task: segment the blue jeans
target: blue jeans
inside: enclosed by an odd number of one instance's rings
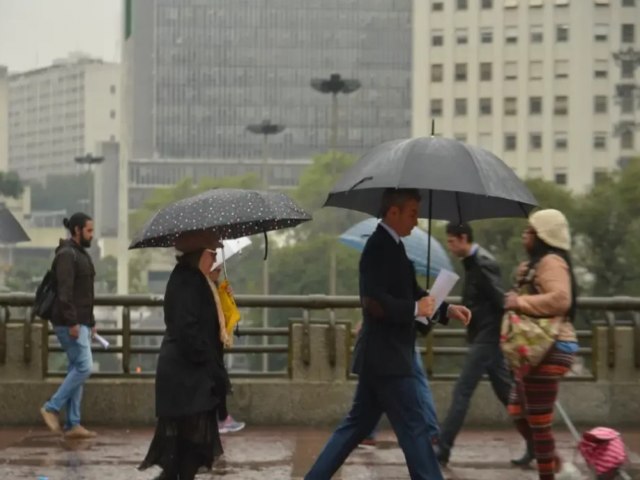
[[[80,332],[77,339],[70,336],[68,327],[58,326],[54,327],[55,333],[68,358],[68,372],[63,382],[53,396],[44,405],[45,410],[57,413],[66,407],[66,414],[65,431],[80,424],[81,415],[80,410],[84,383],[89,378],[92,368],[91,335],[91,330],[88,326],[80,325]]]
[[[305,480],[329,480],[344,462],[349,455],[374,427],[384,412],[387,416],[398,438],[399,444],[404,454],[411,480],[444,480],[433,448],[425,415],[423,394],[419,390],[418,383],[413,376],[398,377],[394,376],[373,376],[365,374],[359,377],[351,410],[332,435],[309,472],[305,475]]]
[[[433,439],[439,439],[440,431],[432,395],[424,369],[422,357],[416,349],[414,356],[414,361],[413,365],[414,369],[414,377],[418,384],[419,393],[422,398],[424,411],[428,426],[429,436]],[[378,425],[377,424],[367,438],[374,439],[378,429]]]
[[[447,416],[442,426],[442,433],[440,439],[441,447],[448,452],[453,446],[456,438],[463,425],[470,404],[471,398],[482,377],[486,373],[496,396],[503,405],[507,406],[512,386],[511,374],[508,368],[499,344],[470,344],[462,370],[454,388],[452,402]]]

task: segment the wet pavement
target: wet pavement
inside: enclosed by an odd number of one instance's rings
[[[42,428],[0,428],[0,479],[35,480],[43,476],[50,480],[151,480],[160,472],[155,468],[140,473],[135,468],[144,456],[152,435],[152,429],[96,429],[100,435],[96,439],[81,441],[66,441]],[[227,480],[300,479],[310,466],[331,432],[327,429],[301,428],[290,427],[272,428],[255,427],[222,437],[226,454],[216,463],[212,472],[201,474],[196,478],[223,478]],[[534,471],[509,468],[508,459],[521,455],[523,446],[517,434],[510,430],[480,431],[466,431],[460,435],[449,466],[445,471],[446,480],[533,480],[537,478]],[[335,478],[343,480],[377,479],[396,480],[408,478],[403,456],[391,431],[381,431],[376,449],[356,449]],[[630,454],[632,478],[640,479],[640,430],[623,432]],[[557,432],[559,452],[567,460],[572,460],[584,470],[584,464],[575,452],[571,438],[566,432]]]

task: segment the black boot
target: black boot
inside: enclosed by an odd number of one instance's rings
[[[439,444],[434,444],[433,449],[439,464],[443,467],[446,467],[449,461],[450,455],[450,449],[446,448]]]
[[[516,459],[512,459],[511,462],[514,466],[524,467],[528,466],[535,458],[535,456],[532,442],[528,441],[526,445],[526,450],[522,457]]]

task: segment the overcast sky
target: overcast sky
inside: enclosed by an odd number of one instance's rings
[[[122,0],[0,0],[0,65],[8,66],[11,73],[50,65],[55,58],[66,57],[70,52],[81,51],[108,61],[120,61],[120,41]]]

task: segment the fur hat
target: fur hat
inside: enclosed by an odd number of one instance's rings
[[[216,250],[218,248],[223,247],[219,239],[218,235],[208,231],[192,231],[190,232],[186,232],[182,234],[176,239],[175,245],[175,249],[183,253],[188,253],[206,249]]]
[[[529,218],[529,222],[531,226],[535,230],[538,237],[547,244],[553,247],[568,251],[571,249],[571,238],[569,224],[564,214],[558,210],[554,209],[544,209],[534,212]]]

